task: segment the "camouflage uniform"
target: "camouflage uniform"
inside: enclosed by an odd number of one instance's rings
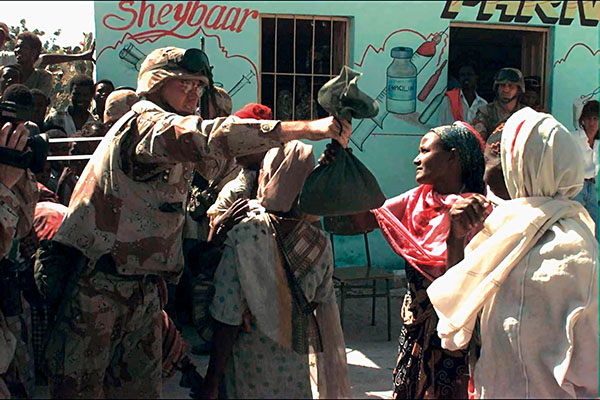
[[[30,325],[30,308],[22,296],[23,312],[19,315],[5,318],[0,309],[0,345],[3,349],[0,353],[0,399],[10,395],[7,386],[18,390],[12,395],[31,395],[35,381]],[[12,190],[0,183],[0,259],[8,256],[14,241],[26,236],[32,228],[34,211],[39,194],[34,175],[30,171],[26,171],[12,189]]]
[[[518,102],[512,112],[507,112],[501,105],[497,99],[492,102],[479,108],[471,124],[482,136],[485,141],[498,125],[504,122],[515,112],[525,107],[522,103]]]
[[[240,155],[256,153],[282,144],[268,135],[278,126],[279,121],[241,122],[235,117],[204,120],[197,116],[182,116],[164,111],[152,102],[141,100],[109,131],[87,165],[75,188],[66,217],[54,238],[58,242],[77,248],[87,259],[87,268],[63,302],[46,351],[49,369],[49,384],[51,397],[159,397],[161,390],[161,313],[158,291],[155,281],[162,278],[171,283],[177,283],[183,268],[182,235],[191,172],[195,168],[209,181],[225,160]],[[137,94],[144,94],[161,83],[159,74],[144,76],[146,68],[142,64]],[[154,50],[143,64],[165,52],[181,50],[173,48]]]
[[[510,112],[506,111],[502,106],[497,97],[493,102],[479,108],[471,124],[482,136],[485,141],[492,134],[497,126],[504,122],[515,112],[525,107],[525,105],[517,101],[514,109]],[[500,84],[509,83],[518,85],[521,96],[525,91],[525,85],[523,75],[519,69],[507,67],[499,70],[496,74],[494,80],[493,89],[494,93],[498,94],[498,88]]]
[[[19,239],[25,237],[30,231],[33,224],[34,210],[39,197],[39,193],[35,177],[28,169],[23,176],[14,186],[12,190],[0,183],[0,259],[6,257],[10,251],[13,239]]]
[[[72,398],[159,398],[161,394],[162,336],[162,314],[155,281],[151,277],[135,279],[121,275],[103,272],[97,268],[84,271],[77,285],[75,293],[58,317],[48,345],[47,356],[48,370],[52,373],[48,380],[51,397]]]
[[[188,250],[202,242],[206,242],[209,232],[209,225],[206,215],[199,217],[194,209],[201,205],[199,201],[203,198],[204,187],[199,187],[192,183],[183,234],[184,240],[184,252],[186,256],[184,274],[185,278],[177,288],[169,287],[169,300],[167,306],[168,314],[178,321],[177,316],[180,309],[176,310],[176,298],[181,289],[187,294],[186,298],[191,302],[189,310],[193,324],[198,327],[196,316],[197,303],[204,307],[205,298],[203,294],[212,284],[212,278],[209,282],[203,275],[195,276],[191,271],[187,256]],[[241,168],[231,159],[218,161],[213,178],[208,184],[215,196],[224,185],[235,177]],[[219,87],[215,87],[215,102],[209,101],[208,118],[226,117],[232,114],[232,100],[226,91]]]

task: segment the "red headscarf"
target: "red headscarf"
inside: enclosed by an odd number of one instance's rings
[[[239,110],[232,115],[234,115],[240,118],[247,119],[268,120],[272,119],[272,110],[267,106],[255,103],[249,103]]]
[[[443,195],[434,191],[432,185],[421,185],[416,188],[389,200],[380,208],[373,210],[384,236],[394,251],[401,256],[411,265],[431,281],[440,276],[446,271],[446,241],[450,226],[449,210],[455,202],[462,198],[471,197],[472,193],[453,194]]]
[[[466,123],[458,121],[450,126],[443,126],[432,129],[447,147],[459,149],[462,174],[461,177],[467,193],[443,195],[433,190],[433,186],[425,184],[387,201],[381,208],[373,210],[384,236],[396,253],[402,256],[407,262],[431,281],[440,276],[446,271],[446,241],[450,227],[449,211],[453,204],[460,199],[472,196],[475,192],[484,193],[483,173],[484,167],[483,151],[485,144],[478,132]],[[473,231],[467,238],[468,240],[477,232]]]

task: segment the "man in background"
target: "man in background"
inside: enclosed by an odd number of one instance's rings
[[[92,79],[86,75],[78,74],[71,79],[68,85],[70,96],[70,104],[66,110],[60,110],[52,109],[46,119],[45,123],[50,126],[60,127],[70,137],[74,135],[76,131],[80,130],[86,123],[97,121],[89,111],[91,102],[94,94],[94,83]]]
[[[471,125],[480,133],[485,141],[499,124],[506,121],[512,114],[520,109],[526,107],[520,101],[520,97],[525,91],[525,85],[523,76],[520,70],[513,68],[502,68],[496,75],[494,82],[493,89],[496,96],[495,100],[491,103],[479,108]]]
[[[450,125],[455,121],[463,121],[470,124],[473,120],[479,108],[486,105],[488,102],[478,95],[477,90],[478,76],[473,65],[465,64],[459,68],[458,73],[459,82],[461,86],[446,92],[446,96],[441,105],[440,110],[440,125]]]

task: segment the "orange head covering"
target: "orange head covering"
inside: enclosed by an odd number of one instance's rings
[[[232,115],[234,115],[240,118],[245,119],[268,120],[272,119],[272,110],[267,106],[255,103],[247,103],[244,107]]]

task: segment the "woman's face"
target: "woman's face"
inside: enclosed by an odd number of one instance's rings
[[[506,187],[503,174],[500,155],[496,154],[486,147],[484,154],[485,165],[484,178],[485,183],[489,186],[490,190],[497,196],[505,200],[509,200],[510,196]]]
[[[594,135],[596,136],[598,135],[599,123],[599,117],[596,115],[590,115],[592,116],[587,116],[583,118],[582,119],[582,124],[584,129],[586,133],[586,135],[590,136]]]
[[[419,148],[419,153],[413,161],[416,167],[416,181],[420,184],[429,184],[435,187],[447,180],[452,173],[456,173],[456,169],[449,165],[451,156],[451,152],[443,149],[443,143],[439,137],[435,132],[428,132],[421,140]],[[460,170],[457,172],[460,174]]]

